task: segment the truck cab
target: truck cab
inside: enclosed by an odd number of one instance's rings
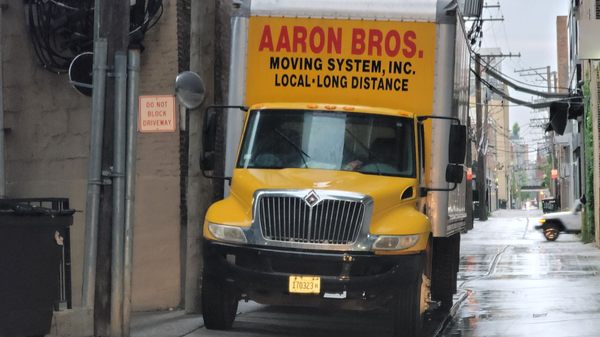
[[[418,208],[420,182],[418,128],[419,122],[409,113],[389,109],[311,104],[273,104],[253,107],[249,111],[237,165],[233,175],[230,196],[212,206],[208,212],[203,234],[210,241],[219,242],[242,243],[268,249],[289,248],[299,251],[336,251],[342,256],[349,252],[383,255],[391,251],[401,251],[405,254],[422,252],[426,246],[431,229],[428,219]],[[403,219],[404,224],[399,227],[397,219]],[[310,275],[319,275],[316,270]]]

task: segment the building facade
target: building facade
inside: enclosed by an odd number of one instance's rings
[[[596,243],[600,242],[600,197],[600,170],[599,151],[600,147],[599,122],[600,107],[598,99],[598,93],[600,78],[600,46],[597,42],[597,36],[600,31],[600,3],[596,1],[587,1],[571,0],[569,16],[567,17],[568,53],[568,71],[563,78],[568,78],[567,82],[570,91],[583,96],[584,113],[569,113],[569,118],[577,136],[573,136],[575,144],[570,150],[573,157],[573,176],[579,178],[574,181],[574,196],[584,195],[587,202],[583,217],[583,241],[590,241],[595,239]],[[561,43],[559,33],[559,49],[564,43],[564,39]],[[561,25],[562,19],[558,19]]]
[[[73,89],[66,74],[49,71],[42,66],[32,43],[26,5],[21,1],[11,1],[2,16],[2,45],[3,91],[6,134],[6,195],[11,198],[50,197],[68,197],[71,207],[77,210],[71,232],[72,289],[74,307],[81,303],[85,215],[88,166],[91,99]],[[181,303],[182,291],[182,229],[180,213],[180,129],[178,125],[175,132],[138,134],[135,231],[132,300],[134,310],[149,310],[176,307]],[[156,25],[146,33],[141,61],[140,95],[172,95],[174,91],[174,79],[178,72],[177,1],[165,0],[163,4],[163,13]]]
[[[472,136],[473,142],[472,147],[473,161],[476,162],[478,149],[482,150],[485,155],[486,187],[486,199],[488,210],[492,212],[500,208],[510,208],[510,180],[512,149],[510,144],[509,107],[509,102],[495,94],[485,86],[482,86],[482,100],[481,104],[483,128],[482,140],[475,139],[476,131]],[[507,85],[486,74],[485,69],[488,65],[500,71],[502,58],[494,55],[502,55],[501,49],[496,48],[487,48],[479,50],[482,60],[483,78],[493,86],[508,94],[508,89]],[[471,88],[471,98],[470,117],[473,131],[479,127],[475,124],[477,104],[475,94],[475,77],[472,75]],[[473,164],[475,176],[477,180],[476,165]],[[478,201],[478,195],[473,199]]]

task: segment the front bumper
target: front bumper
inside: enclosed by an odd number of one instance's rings
[[[204,275],[228,283],[241,294],[242,299],[250,299],[264,304],[318,307],[331,307],[343,309],[368,310],[386,307],[399,288],[415,282],[422,272],[424,264],[424,254],[388,256],[379,256],[372,253],[340,252],[299,250],[235,245],[204,240]],[[321,293],[312,295],[289,294],[288,287],[290,275],[321,276]]]

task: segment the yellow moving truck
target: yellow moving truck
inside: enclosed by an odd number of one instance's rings
[[[466,231],[464,165],[469,87],[469,57],[458,4],[450,0],[304,0],[242,0],[233,20],[229,99],[227,111],[226,172],[230,174],[227,197],[209,207],[204,223],[204,267],[202,293],[204,322],[208,329],[229,329],[233,324],[239,299],[269,304],[357,310],[391,309],[394,336],[413,336],[419,332],[424,311],[437,307],[451,308],[459,262],[460,233]],[[206,111],[202,167],[205,173],[213,170],[217,106]]]

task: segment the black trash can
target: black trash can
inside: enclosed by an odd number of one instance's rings
[[[477,218],[478,219],[480,218],[479,203],[478,201],[473,201],[473,218]]]
[[[74,211],[68,208],[68,199],[0,199],[0,337],[42,336],[49,333],[54,308],[68,297],[65,290],[70,284],[69,227],[72,223]]]

